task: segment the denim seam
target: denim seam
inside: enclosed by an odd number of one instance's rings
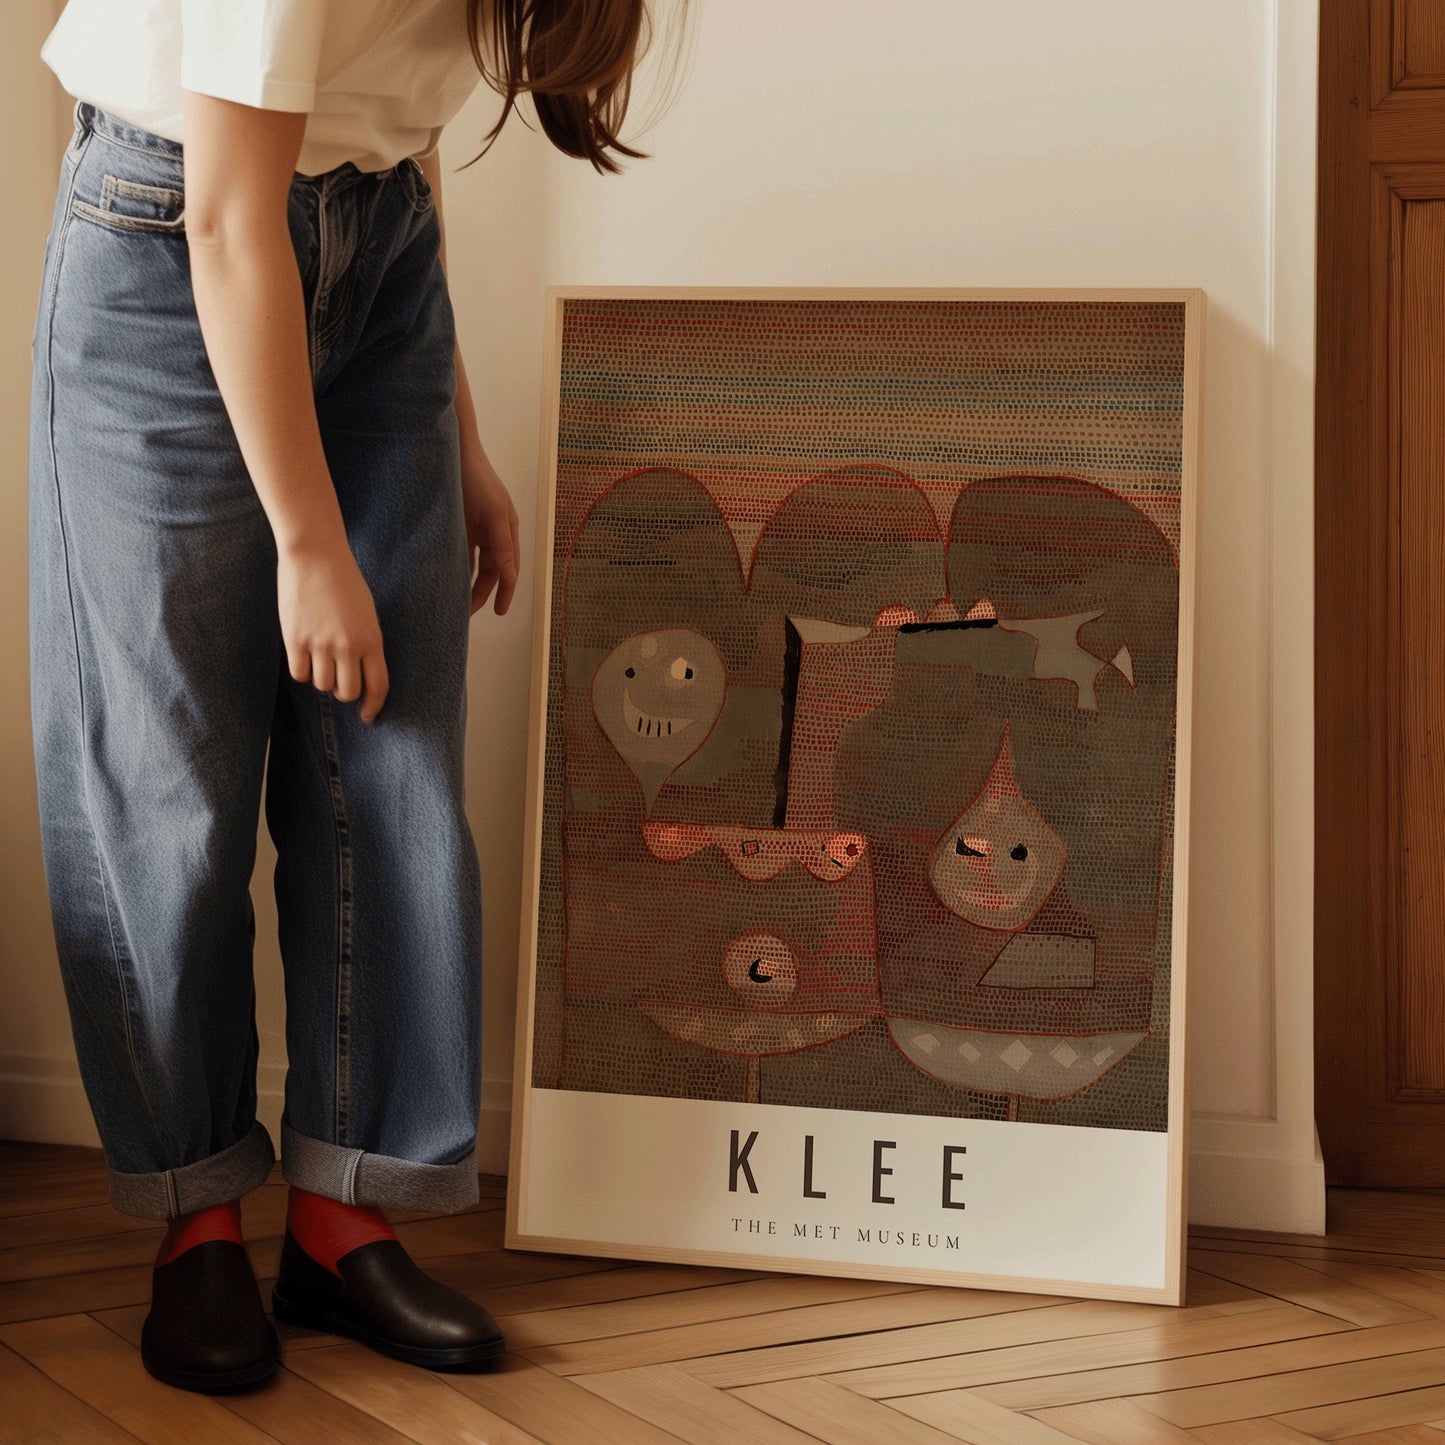
[[[347,315],[343,312],[335,317],[317,332],[317,342],[319,350],[323,354],[328,353],[340,336],[347,321]]]
[[[111,209],[111,201],[117,196],[148,200],[178,207],[183,206],[185,198],[183,190],[172,187],[133,180],[107,172],[104,177],[102,189],[102,209]]]
[[[337,1144],[346,1145],[349,1137],[351,985],[353,902],[353,873],[349,822],[340,775],[339,762],[329,694],[321,693],[319,697],[321,728],[337,842],[338,866],[335,1059],[334,1064],[334,1133]]]
[[[362,247],[359,241],[351,246],[341,245],[335,217],[328,205],[332,197],[343,193],[358,183],[362,176],[344,176],[323,182],[318,188],[318,258],[316,287],[311,308],[312,371],[314,383],[319,377],[330,350],[343,333],[348,320],[347,308],[350,298],[348,269],[360,254]],[[340,304],[333,307],[333,298]]]
[[[109,229],[133,231],[141,233],[180,236],[185,234],[184,216],[180,215],[170,220],[151,217],[139,217],[120,212],[98,208],[78,197],[72,197],[70,209],[73,214]]]
[[[89,133],[99,135],[105,142],[126,148],[145,155],[155,156],[176,163],[182,163],[182,158],[169,151],[161,150],[155,147],[139,145],[119,137],[109,130],[96,124],[92,121],[87,128]]]
[[[112,1166],[107,1169],[110,1200],[115,1208],[133,1217],[172,1220],[212,1204],[228,1200],[264,1183],[276,1158],[270,1134],[254,1117],[250,1126],[236,1143],[188,1164],[137,1172],[121,1172]]]
[[[414,174],[411,189],[411,199],[414,210],[418,213],[424,213],[434,207],[434,196],[424,170],[413,155],[406,158]]]
[[[295,1129],[283,1113],[281,1158],[284,1177],[291,1183],[345,1203],[377,1207],[456,1211],[477,1202],[476,1143],[474,1135],[461,1158],[437,1165],[352,1147],[342,1147]]]
[[[60,275],[70,231],[72,211],[68,204],[63,210],[45,302],[46,342],[47,413],[46,431],[57,520],[59,526],[74,650],[81,739],[81,765],[87,817],[107,921],[112,961],[120,993],[128,1059],[140,1095],[159,1140],[161,1133],[138,1059],[131,1019],[130,993],[121,962],[113,910],[99,835],[95,827],[89,758],[85,745],[85,689],[69,549],[64,516],[55,439],[54,326]],[[93,132],[88,126],[74,149],[73,162],[67,184],[73,204],[78,164]]]
[[[90,132],[88,128],[80,121],[77,115],[74,129],[62,157],[62,163],[73,167],[83,149]]]
[[[316,187],[317,206],[317,235],[318,245],[317,278],[311,304],[311,323],[310,354],[313,385],[318,380],[321,366],[320,355],[319,319],[326,288],[326,273],[328,261],[326,205],[325,186]]]

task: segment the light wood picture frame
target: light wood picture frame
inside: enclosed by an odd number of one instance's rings
[[[551,286],[547,288],[516,1053],[505,1243],[508,1248],[1175,1304],[1184,1300],[1188,1135],[1186,1031],[1190,757],[1205,294],[1196,288],[1105,289]]]

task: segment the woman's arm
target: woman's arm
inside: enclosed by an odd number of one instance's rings
[[[196,306],[211,363],[245,460],[280,548],[345,538],[342,517],[325,459],[314,402],[302,285],[288,222],[288,197],[307,119],[306,113],[263,109],[185,91],[185,152],[186,222]]]
[[[373,600],[349,547],[340,507],[326,460],[315,406],[303,290],[288,219],[288,199],[307,119],[305,113],[258,108],[190,91],[184,91],[186,226],[193,292],[207,354],[249,474],[277,540],[278,606],[291,676],[350,702],[367,690],[360,716],[369,723],[380,709],[388,687],[380,629]]]
[[[516,588],[520,561],[519,518],[509,494],[498,476],[480,440],[474,404],[458,340],[455,354],[456,386],[455,406],[460,436],[462,483],[470,546],[479,549],[480,561],[473,585],[471,606],[473,614],[484,606],[493,586],[499,584],[494,609],[499,616],[507,611]],[[433,195],[440,231],[440,259],[445,275],[446,255],[440,152],[417,159]]]

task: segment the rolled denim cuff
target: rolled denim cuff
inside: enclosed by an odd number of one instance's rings
[[[108,1169],[109,1201],[121,1213],[147,1219],[168,1220],[235,1199],[265,1182],[276,1160],[273,1140],[260,1120],[254,1121],[249,1132],[233,1145],[192,1163],[165,1170],[131,1173]]]
[[[444,1164],[423,1163],[330,1143],[298,1132],[283,1117],[281,1121],[282,1173],[288,1182],[308,1191],[350,1204],[456,1213],[479,1201],[480,1193],[474,1145],[462,1160]]]

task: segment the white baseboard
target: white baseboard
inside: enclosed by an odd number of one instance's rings
[[[17,1055],[0,1055],[0,1137],[21,1141],[99,1147],[99,1139],[74,1060]]]
[[[1232,1152],[1218,1148],[1191,1152],[1188,1191],[1190,1225],[1322,1236],[1326,1228],[1324,1163],[1316,1130],[1312,1157],[1302,1158],[1285,1154]]]
[[[1324,1170],[1316,1136],[1314,1157],[1303,1159],[1278,1154],[1233,1152],[1217,1148],[1191,1152],[1188,1196],[1191,1225],[1319,1235],[1324,1232]],[[74,1061],[18,1055],[0,1056],[0,1138],[39,1142],[100,1146],[91,1114]],[[484,1080],[478,1142],[478,1171],[501,1176],[507,1172],[511,1101],[510,1081]],[[279,1141],[284,1066],[264,1063],[258,1071],[258,1116]]]

